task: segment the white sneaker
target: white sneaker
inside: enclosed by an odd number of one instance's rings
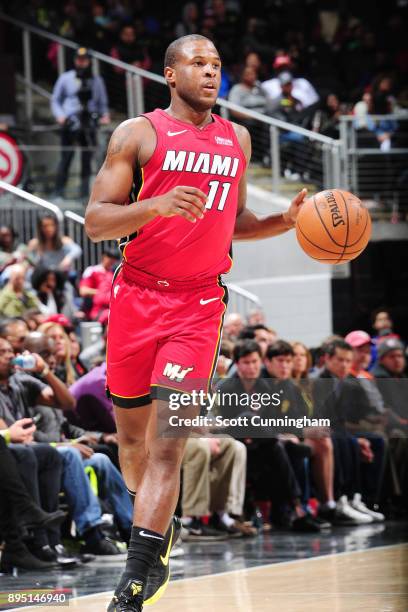
[[[385,516],[381,512],[376,512],[368,508],[362,501],[360,493],[355,493],[353,499],[350,503],[351,507],[359,512],[367,515],[371,517],[374,522],[382,522],[385,520]]]
[[[374,522],[372,517],[367,514],[360,512],[354,508],[349,504],[346,495],[340,497],[336,504],[334,523],[337,525],[359,525],[368,524]]]

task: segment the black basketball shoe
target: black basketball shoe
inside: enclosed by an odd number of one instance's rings
[[[138,580],[128,579],[123,585],[118,587],[107,609],[107,612],[142,612],[143,606],[143,591],[144,587],[143,583]]]
[[[150,570],[146,586],[144,597],[144,605],[150,605],[156,603],[163,595],[167,587],[170,577],[170,567],[169,563],[170,553],[173,547],[179,538],[182,526],[180,519],[174,515],[172,522],[165,535],[163,544],[160,551],[156,565]]]

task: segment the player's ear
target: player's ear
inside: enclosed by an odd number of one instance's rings
[[[167,83],[170,87],[174,87],[175,83],[175,70],[171,67],[166,67],[164,70],[164,75]]]

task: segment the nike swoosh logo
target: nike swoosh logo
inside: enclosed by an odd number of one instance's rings
[[[167,134],[167,135],[171,137],[172,136],[174,136],[187,132],[186,128],[185,130],[183,130],[175,132],[168,131]]]
[[[156,536],[149,534],[145,533],[143,530],[139,532],[139,535],[143,537],[153,538],[156,539],[163,540],[163,538],[158,536]]]
[[[217,297],[215,297],[215,298],[211,298],[206,300],[202,299],[200,299],[200,303],[201,305],[205,305],[213,301],[221,299]]]
[[[162,562],[164,566],[167,566],[169,562],[169,559],[172,545],[174,530],[174,525],[172,525],[171,535],[170,538],[167,550],[165,556],[160,555],[161,562]]]

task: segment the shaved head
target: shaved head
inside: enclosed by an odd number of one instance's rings
[[[211,40],[201,35],[197,34],[192,34],[181,37],[173,41],[168,47],[165,53],[164,64],[164,68],[169,67],[174,67],[176,63],[180,53],[183,46],[191,42],[200,41],[205,41],[209,42],[213,44]]]

